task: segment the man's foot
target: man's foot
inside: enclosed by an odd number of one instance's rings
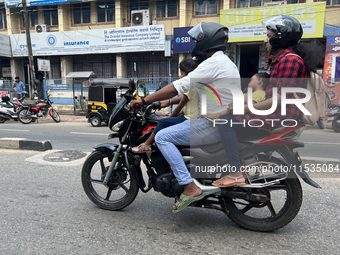
[[[212,185],[219,187],[225,187],[238,186],[242,186],[246,185],[245,180],[246,180],[241,173],[240,175],[236,176],[228,175],[220,179],[213,182]]]
[[[173,213],[176,213],[184,209],[193,202],[196,201],[200,200],[204,198],[204,195],[202,194],[202,190],[193,182],[186,185],[185,184],[185,188],[182,194],[176,203],[176,204],[173,208]]]
[[[131,148],[132,152],[137,153],[142,153],[151,152],[151,145],[147,145],[144,143],[143,143],[138,146]]]

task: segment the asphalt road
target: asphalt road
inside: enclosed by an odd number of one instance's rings
[[[102,254],[259,254],[338,254],[340,229],[339,223],[340,189],[340,174],[321,174],[312,176],[323,188],[317,189],[303,183],[304,201],[299,214],[289,225],[273,233],[258,233],[239,228],[221,212],[205,209],[189,208],[178,214],[172,214],[173,200],[153,191],[145,194],[140,192],[134,202],[124,210],[116,212],[99,209],[86,196],[82,188],[80,178],[81,164],[73,166],[61,166],[50,164],[42,164],[38,161],[32,160],[32,156],[41,155],[41,152],[25,151],[0,150],[0,199],[1,203],[0,218],[0,254],[10,255],[25,254]]]
[[[66,122],[56,123],[52,121],[53,120],[49,118],[38,123],[32,123],[28,125],[25,125],[11,121],[0,124],[0,138],[6,137],[34,139],[41,140],[50,140],[54,149],[61,150],[79,150],[85,152],[91,152],[94,145],[102,143],[117,143],[117,139],[112,139],[108,140],[107,137],[110,132],[107,126],[102,125],[101,127],[95,128],[86,122]],[[301,156],[328,158],[333,158],[340,159],[340,155],[339,151],[340,145],[340,133],[336,133],[331,129],[326,129],[322,130],[315,126],[306,128],[301,135],[299,141],[304,142],[305,146],[304,148],[299,148],[298,151]]]

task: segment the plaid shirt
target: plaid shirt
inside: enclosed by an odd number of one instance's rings
[[[284,50],[273,62],[271,66],[270,73],[270,78],[269,83],[266,89],[266,99],[272,98],[272,91],[273,87],[277,87],[277,91],[281,96],[281,87],[295,87],[306,88],[307,84],[307,80],[308,74],[307,69],[303,61],[300,57],[292,55],[286,56],[289,54],[296,54],[291,47]],[[281,106],[279,105],[273,113],[269,115],[263,115],[247,114],[240,116],[235,116],[237,121],[249,120],[254,119],[260,119],[264,121],[264,125],[263,128],[270,129],[277,127],[281,127],[281,120],[287,119],[291,119],[298,120],[300,116],[301,112],[295,105],[291,104],[286,104],[286,115],[281,115]],[[295,98],[293,93],[287,93],[286,98]],[[279,119],[280,121],[265,121],[265,119]],[[260,126],[260,123],[257,121],[249,124]],[[298,97],[303,99],[304,94],[297,93]],[[288,126],[289,122],[288,122],[283,123]]]

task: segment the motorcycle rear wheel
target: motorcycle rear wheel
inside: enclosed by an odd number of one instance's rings
[[[60,117],[58,113],[55,109],[52,109],[52,115],[51,116],[54,121],[58,123],[61,121]]]
[[[7,120],[5,118],[1,118],[0,116],[0,123],[3,123]]]
[[[293,220],[299,212],[302,202],[302,188],[299,180],[294,172],[290,172],[287,178],[267,187],[259,189],[254,187],[250,192],[268,196],[267,197],[268,201],[265,203],[249,201],[237,199],[226,198],[225,200],[226,206],[229,211],[228,217],[235,223],[241,227],[252,231],[269,232],[279,229],[285,226]],[[290,168],[286,163],[272,157],[263,156],[259,160],[269,162],[274,165],[282,165]],[[282,193],[286,192],[286,197],[282,199]],[[283,204],[281,209],[278,209],[279,204]],[[240,191],[245,189],[239,188]],[[274,196],[277,200],[273,200]],[[279,199],[283,200],[280,203]]]
[[[130,172],[126,166],[125,162],[118,162],[116,167],[113,171],[107,187],[103,185],[103,181],[110,164],[107,155],[99,151],[93,151],[88,157],[83,165],[81,177],[84,190],[89,199],[100,208],[107,210],[120,210],[131,204],[137,196],[139,189],[135,178],[132,177]]]
[[[30,117],[30,113],[29,110],[25,109],[21,109],[18,113],[18,118],[20,122],[24,124],[28,124],[32,122],[32,117]]]
[[[340,123],[336,122],[339,121],[340,121],[340,116],[338,116],[338,117],[334,119],[332,123],[332,127],[335,132],[340,133]]]

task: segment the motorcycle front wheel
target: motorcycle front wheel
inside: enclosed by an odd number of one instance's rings
[[[246,229],[254,231],[267,232],[273,231],[281,228],[285,226],[293,220],[299,212],[302,202],[302,188],[299,180],[294,172],[290,172],[286,179],[277,181],[272,185],[262,188],[237,188],[240,191],[246,191],[256,195],[266,196],[267,200],[266,202],[246,201],[248,200],[227,198],[225,200],[226,206],[229,212],[228,217],[236,224]],[[261,167],[267,167],[265,170],[270,169],[268,166],[280,166],[289,167],[288,165],[281,161],[272,157],[263,156],[260,160],[267,162],[267,166],[262,165]]]
[[[107,155],[99,151],[93,151],[88,157],[83,165],[81,177],[84,190],[86,194],[92,202],[101,208],[107,210],[120,210],[131,204],[137,196],[139,189],[135,178],[131,176],[131,174],[125,162],[118,161],[116,166],[111,175],[107,187],[103,185],[103,181],[109,168],[110,164]]]
[[[340,121],[340,116],[338,116],[338,117],[334,119],[332,123],[332,127],[335,132],[340,133],[340,123],[337,121]]]
[[[50,114],[53,120],[58,123],[61,121],[60,117],[58,113],[55,109],[51,109],[50,112]]]
[[[18,118],[21,123],[26,124],[27,124],[31,123],[33,119],[32,119],[30,111],[26,109],[21,109],[18,113]]]

